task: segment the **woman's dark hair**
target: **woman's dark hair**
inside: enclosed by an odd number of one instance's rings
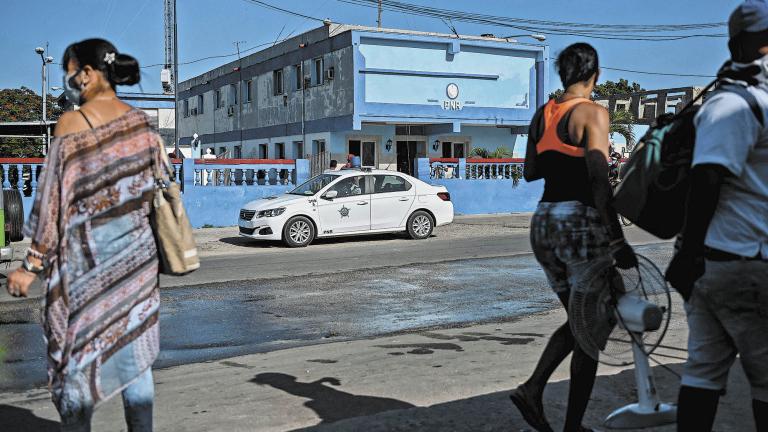
[[[586,43],[577,43],[569,46],[562,51],[557,59],[556,65],[564,88],[567,88],[572,85],[579,82],[586,81],[594,74],[599,73],[599,61],[597,51],[590,45]]]
[[[140,81],[140,71],[138,61],[131,56],[119,53],[112,43],[102,39],[89,39],[69,45],[66,50],[63,57],[62,66],[66,72],[70,60],[74,60],[80,67],[89,66],[103,73],[113,89],[118,85],[134,85]]]

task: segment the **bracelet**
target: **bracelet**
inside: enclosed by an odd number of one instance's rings
[[[44,266],[36,266],[29,262],[28,257],[25,257],[22,262],[22,264],[21,268],[22,268],[26,271],[33,274],[39,274],[43,272],[45,268]]]
[[[42,253],[33,249],[29,246],[26,251],[26,256],[28,256],[39,259],[44,262],[45,257],[46,256]]]

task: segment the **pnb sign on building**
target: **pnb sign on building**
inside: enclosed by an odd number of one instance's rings
[[[416,157],[466,157],[474,146],[492,150],[503,145],[518,154],[526,143],[523,134],[536,108],[546,100],[548,53],[546,46],[489,37],[470,37],[331,24],[306,33],[181,83],[179,95],[181,145],[191,145],[204,153],[209,147],[215,153],[237,158],[303,158],[323,154],[329,159],[344,161],[349,153],[360,156],[364,165],[410,172]]]

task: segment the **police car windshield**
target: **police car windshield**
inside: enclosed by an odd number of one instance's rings
[[[326,186],[340,176],[337,174],[322,174],[312,178],[288,193],[290,194],[308,196],[313,196]]]

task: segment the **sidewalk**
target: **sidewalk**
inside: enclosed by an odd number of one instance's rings
[[[440,329],[364,340],[336,342],[177,367],[155,371],[156,391],[155,425],[157,431],[280,431],[293,430],[334,431],[531,431],[508,400],[508,391],[528,377],[549,336],[565,319],[561,310],[524,317],[516,321],[451,329]],[[24,392],[0,394],[0,430],[29,431],[55,430],[57,415],[44,388]],[[597,427],[610,411],[635,400],[633,370],[601,366],[585,424]],[[716,430],[753,431],[749,391],[741,370],[733,370],[728,394],[721,401]],[[554,375],[545,395],[546,411],[556,431],[561,428],[567,397],[567,366],[566,362]],[[94,416],[94,430],[125,430],[120,397],[105,404]],[[667,371],[656,367],[655,372],[660,395],[664,401],[675,401],[680,381]],[[678,320],[663,343],[667,346],[684,347],[686,335],[684,321]],[[656,358],[679,372],[684,352],[669,349]],[[656,429],[671,432],[674,426]]]

